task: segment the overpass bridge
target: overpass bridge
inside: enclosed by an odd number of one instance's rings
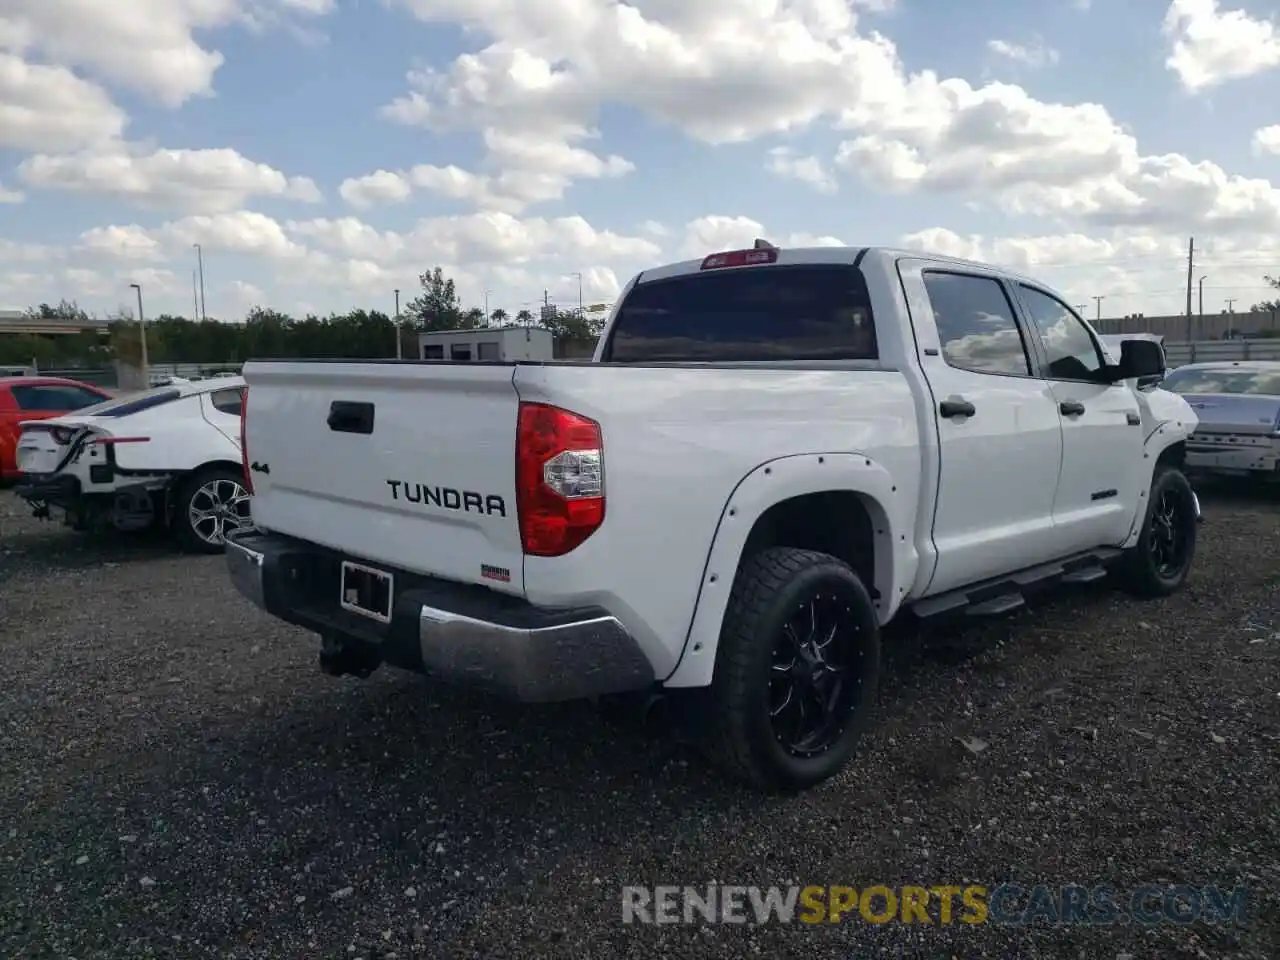
[[[61,318],[28,317],[24,311],[0,309],[0,335],[35,335],[50,336],[78,334],[87,329],[94,329],[105,335],[109,332],[109,320],[97,318],[69,319]]]

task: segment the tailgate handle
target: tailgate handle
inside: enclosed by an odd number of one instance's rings
[[[332,431],[368,435],[373,434],[375,408],[373,403],[348,401],[332,401],[326,423]]]

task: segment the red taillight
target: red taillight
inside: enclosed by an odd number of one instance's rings
[[[248,386],[243,386],[242,391],[240,426],[239,434],[242,460],[242,468],[245,490],[249,495],[253,495],[253,485],[247,452],[246,435],[246,430],[248,410]]]
[[[548,404],[520,403],[516,451],[517,508],[524,554],[535,556],[554,557],[570,553],[602,525],[605,513],[603,445],[600,425],[593,420]]]
[[[778,255],[777,249],[745,249],[712,254],[705,258],[700,269],[705,270],[732,267],[776,263]]]

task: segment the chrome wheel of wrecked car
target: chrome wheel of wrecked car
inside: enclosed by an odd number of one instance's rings
[[[227,467],[214,466],[192,474],[180,488],[175,499],[172,525],[173,533],[185,548],[194,552],[217,553],[224,549],[228,532],[250,525],[250,499],[239,472]]]
[[[206,543],[220,545],[224,544],[227,530],[239,528],[249,522],[249,495],[240,483],[226,478],[215,478],[201,485],[196,491],[188,505],[189,522],[198,536]]]

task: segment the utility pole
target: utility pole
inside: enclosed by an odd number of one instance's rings
[[[1204,333],[1204,309],[1203,296],[1204,282],[1208,275],[1199,277],[1198,288],[1199,293],[1198,300],[1198,314],[1200,330],[1202,337]]]
[[[484,292],[484,326],[488,327],[490,324],[489,297],[491,291],[486,289]]]
[[[402,359],[402,336],[400,306],[400,291],[397,287],[394,292],[395,300],[395,328],[396,360]]]
[[[578,296],[579,318],[581,320],[584,316],[583,291],[583,281],[581,272],[575,272],[572,276],[576,276],[578,283]]]
[[[1087,303],[1082,304],[1077,304],[1073,305],[1074,309],[1079,313],[1083,313],[1087,308]]]
[[[138,308],[138,319],[140,331],[141,353],[141,372],[145,383],[149,384],[149,363],[145,322],[143,311],[142,291],[141,284],[133,283],[129,285],[136,291]]]
[[[1191,343],[1193,338],[1192,329],[1192,291],[1194,271],[1194,237],[1190,237],[1189,242],[1187,273],[1186,302],[1186,341]]]
[[[1101,302],[1106,299],[1106,295],[1096,295],[1091,298],[1095,301],[1096,311],[1095,321],[1100,323],[1101,317]]]
[[[203,267],[202,250],[201,245],[197,243],[192,245],[197,252],[200,298],[200,312],[202,321],[207,320]]]
[[[198,321],[200,316],[199,303],[197,289],[197,272],[193,269],[192,275],[193,285],[193,322]]]
[[[1233,313],[1233,304],[1239,298],[1226,298],[1225,302],[1227,305],[1227,311],[1229,314]]]

